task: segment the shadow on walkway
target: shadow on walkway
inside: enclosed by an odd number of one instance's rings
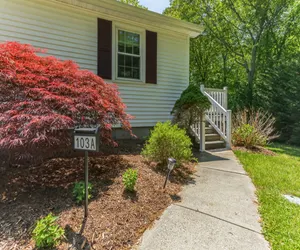
[[[207,162],[220,161],[229,160],[231,159],[221,157],[211,153],[212,152],[206,151],[204,152],[194,152],[194,156],[198,159],[199,162]],[[222,150],[225,151],[227,151],[227,149]]]

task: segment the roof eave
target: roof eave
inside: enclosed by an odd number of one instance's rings
[[[204,30],[203,26],[194,24],[171,17],[133,6],[113,0],[74,0],[51,0],[53,1],[82,8],[89,11],[101,13],[133,22],[142,24],[146,24],[169,30],[180,33],[185,34],[193,38],[199,36]]]

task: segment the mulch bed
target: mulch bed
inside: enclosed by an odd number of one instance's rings
[[[272,156],[276,156],[277,154],[274,152],[266,148],[258,146],[250,148],[241,147],[237,146],[233,146],[232,149],[235,151],[240,151],[252,153],[256,153],[266,155]]]
[[[23,167],[19,166],[11,167],[0,176],[0,249],[34,249],[34,243],[31,239],[31,234],[35,221],[51,212],[60,216],[59,223],[66,231],[66,238],[57,249],[129,249],[136,243],[143,233],[161,214],[171,203],[180,200],[179,193],[183,184],[189,181],[194,170],[194,164],[189,164],[173,172],[166,189],[161,189],[165,179],[165,170],[161,170],[153,163],[148,163],[136,152],[132,153],[121,150],[121,154],[94,156],[89,158],[89,179],[93,186],[93,196],[89,205],[89,216],[87,221],[83,222],[83,206],[77,206],[72,197],[72,190],[74,182],[84,180],[83,157],[67,158],[58,158],[49,160],[39,166]],[[135,193],[129,193],[123,190],[122,175],[127,168],[137,169],[139,176]]]

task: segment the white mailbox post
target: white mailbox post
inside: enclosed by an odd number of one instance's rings
[[[88,214],[88,152],[99,152],[100,136],[100,126],[95,126],[97,127],[89,128],[77,127],[74,129],[73,146],[74,150],[85,151],[84,168],[85,166],[85,218],[87,218]]]

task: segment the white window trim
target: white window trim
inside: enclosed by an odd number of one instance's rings
[[[146,30],[141,28],[135,27],[134,26],[117,23],[113,23],[112,52],[113,53],[112,58],[112,68],[113,70],[112,75],[113,81],[119,82],[130,83],[145,83],[146,73],[145,75],[146,63]],[[138,34],[140,35],[140,79],[122,78],[118,77],[118,63],[117,65],[118,59],[118,30],[122,30]]]

